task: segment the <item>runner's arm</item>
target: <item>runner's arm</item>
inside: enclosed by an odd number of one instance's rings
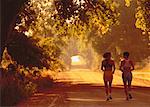
[[[104,61],[102,61],[101,66],[101,70],[104,71]]]
[[[119,69],[120,70],[123,72],[123,61],[121,61]]]
[[[113,63],[113,75],[115,73],[115,69],[116,69],[114,60]]]
[[[132,61],[130,61],[132,69],[130,70],[133,71],[134,69],[134,65]]]

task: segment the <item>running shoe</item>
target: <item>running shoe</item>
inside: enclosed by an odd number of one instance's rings
[[[110,94],[109,99],[112,99],[112,96]]]
[[[133,98],[131,94],[129,94],[129,99],[132,99]]]
[[[107,98],[106,101],[109,101],[109,98]]]

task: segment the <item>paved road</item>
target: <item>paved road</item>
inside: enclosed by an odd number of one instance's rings
[[[85,70],[71,70],[73,71],[59,73],[57,76],[57,82],[59,82],[55,84],[52,89],[43,90],[36,93],[31,97],[25,101],[18,104],[18,107],[34,107],[32,106],[41,107],[142,107],[150,107],[150,83],[144,82],[138,79],[134,79],[133,82],[134,85],[143,84],[148,87],[144,87],[134,86],[133,89],[133,99],[129,101],[127,101],[126,102],[123,87],[120,85],[122,84],[121,77],[116,73],[115,77],[114,75],[113,87],[113,91],[112,95],[113,97],[112,101],[106,101],[105,99],[105,95],[102,78],[102,73],[95,72],[91,72],[90,70],[83,69]]]

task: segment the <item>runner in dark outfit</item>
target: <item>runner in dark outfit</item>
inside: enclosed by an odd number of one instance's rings
[[[129,59],[129,52],[124,52],[123,55],[124,58],[121,62],[120,69],[122,72],[122,77],[124,85],[124,88],[126,96],[126,100],[132,99],[131,90],[132,75],[132,72],[130,72],[134,70],[134,66],[133,62]]]
[[[106,53],[102,56],[105,58],[102,62],[101,67],[101,69],[104,73],[103,77],[105,88],[107,99],[106,98],[107,101],[111,99],[112,99],[111,94],[111,88],[113,77],[113,75],[115,71],[115,64],[113,60],[111,58],[111,53],[109,52]]]

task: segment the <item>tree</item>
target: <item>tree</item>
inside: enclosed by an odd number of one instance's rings
[[[31,38],[36,41],[35,43],[40,49],[41,47],[47,56],[52,59],[59,59],[62,50],[61,46],[68,46],[65,44],[69,44],[67,38],[75,37],[80,41],[85,42],[81,45],[85,45],[84,43],[92,43],[93,47],[97,53],[102,54],[105,49],[109,49],[114,52],[118,50],[125,50],[124,42],[121,41],[121,39],[131,39],[133,37],[129,33],[125,33],[131,36],[130,37],[126,36],[122,37],[123,36],[115,36],[110,34],[112,29],[114,25],[119,25],[119,12],[118,3],[115,2],[115,0],[41,0],[29,0],[24,6],[21,11],[19,15],[17,16],[15,29],[20,33],[24,34],[29,38]],[[150,2],[146,0],[137,0],[138,6],[141,6],[137,10],[136,19],[137,17],[136,26],[140,28],[146,32],[149,32],[149,13],[145,10],[150,8],[148,4]],[[132,0],[125,0],[126,5],[129,9],[131,6]],[[112,39],[119,42],[112,43]],[[128,27],[123,25],[122,27]],[[141,39],[142,41],[145,39]],[[147,36],[146,39],[147,42]],[[147,48],[144,49],[147,50]]]
[[[137,0],[132,2],[136,2],[137,4],[136,15],[135,13],[136,20],[136,24],[135,22],[136,27],[142,30],[143,31],[143,35],[144,34],[148,33],[146,34],[150,35],[150,19],[149,21],[150,17],[150,11],[149,13],[150,7],[150,1],[148,0]],[[125,0],[125,4],[128,8],[131,4],[131,1],[133,0]]]
[[[117,3],[111,0],[106,1],[100,0],[81,0],[83,1],[75,0],[42,0],[44,1],[36,0],[31,0],[26,7],[25,10],[30,11],[29,14],[34,20],[36,17],[36,20],[30,21],[30,19],[27,15],[23,16],[24,13],[25,15],[26,14],[24,10],[22,14],[20,14],[21,20],[23,22],[16,24],[20,26],[20,30],[22,26],[25,28],[29,28],[25,30],[34,32],[34,34],[39,35],[43,35],[47,36],[50,32],[56,35],[63,36],[69,35],[70,36],[75,36],[86,35],[87,32],[92,30],[93,28],[97,28],[97,32],[103,34],[109,31],[111,26],[116,23],[117,23],[117,18],[119,14],[116,9],[117,7]],[[29,26],[28,27],[28,22],[31,22]]]
[[[140,28],[143,32],[143,34],[148,33],[146,34],[150,35],[150,10],[149,12],[150,8],[150,1],[148,0],[137,0],[137,6],[138,4],[137,11],[137,12],[135,16],[136,18],[137,19],[135,24],[137,28]]]
[[[67,42],[66,35],[68,37],[67,38],[74,37],[80,39],[80,41],[86,41],[86,35],[94,29],[97,29],[96,32],[102,35],[109,31],[111,26],[117,23],[117,19],[119,15],[117,11],[117,4],[111,0],[106,1],[100,0],[84,0],[80,1],[76,0],[31,0],[25,4],[27,5],[23,6],[25,7],[18,16],[16,21],[16,25],[14,29],[16,29],[18,32],[23,33],[29,37],[27,38],[31,38],[35,40],[39,40],[35,44],[41,48],[44,52],[46,56],[50,56],[46,60],[55,59],[57,62],[61,53],[61,49],[60,46],[64,46]],[[50,62],[52,61],[45,61],[50,63],[48,64],[52,66],[55,66]]]
[[[16,16],[17,16],[21,8],[27,0],[16,0],[18,1],[14,0],[16,1],[12,0],[2,0],[1,3],[1,24],[2,22],[1,27],[2,25],[1,33],[2,37],[1,35],[1,53],[0,53],[2,57],[2,55],[4,50],[7,44],[7,40],[9,40],[10,36],[11,33],[14,27],[15,23]]]

